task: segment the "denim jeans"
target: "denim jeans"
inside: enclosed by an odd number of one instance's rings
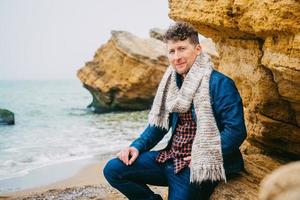
[[[105,177],[112,187],[116,188],[130,200],[149,200],[162,199],[160,195],[154,193],[146,184],[160,186],[169,186],[168,200],[187,200],[191,199],[208,200],[218,182],[204,181],[200,185],[190,184],[190,171],[189,167],[184,168],[184,169],[175,175],[173,161],[171,160],[164,163],[159,163],[155,160],[158,154],[159,153],[156,151],[145,152],[140,155],[132,165],[126,166],[122,161],[117,158],[115,158],[109,161],[104,168],[103,172]]]

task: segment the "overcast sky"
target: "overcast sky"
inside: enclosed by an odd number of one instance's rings
[[[172,21],[168,17],[168,0],[0,0],[0,80],[7,79],[77,79],[76,75],[76,71],[83,66],[85,62],[92,60],[95,51],[110,38],[110,30],[125,30],[133,33],[141,37],[148,37],[149,29],[154,27],[167,28]]]

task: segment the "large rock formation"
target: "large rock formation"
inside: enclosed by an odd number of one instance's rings
[[[259,184],[266,174],[279,167],[283,162],[277,159],[272,158],[261,154],[252,154],[244,156],[245,162],[245,171],[240,174],[236,176],[228,177],[228,184],[221,183],[216,189],[210,199],[213,200],[254,200],[258,199]]]
[[[246,112],[247,125],[249,136],[248,138],[251,144],[273,152],[276,151],[293,155],[300,156],[300,69],[300,2],[293,0],[274,1],[270,0],[262,1],[255,0],[245,1],[236,1],[222,0],[216,1],[202,0],[198,1],[194,0],[188,1],[170,0],[170,17],[175,20],[184,20],[194,25],[205,36],[213,38],[216,43],[220,58],[220,63],[218,69],[234,79],[238,88],[242,95]]]
[[[159,82],[168,64],[168,61],[166,55],[166,48],[163,42],[153,38],[145,39],[140,38],[130,33],[122,31],[112,31],[112,36],[110,40],[100,48],[96,52],[92,61],[87,63],[83,68],[78,71],[78,76],[85,86],[93,95],[93,101],[90,106],[94,110],[98,112],[103,112],[115,110],[140,110],[149,108],[153,99]]]
[[[13,125],[15,124],[14,113],[8,110],[4,109],[0,109],[0,125]]]
[[[245,156],[256,155],[267,153],[271,155],[267,162],[260,162],[255,168],[262,169],[260,165],[269,166],[268,162],[273,162],[274,154],[287,157],[286,163],[292,158],[300,158],[300,3],[296,0],[281,0],[277,1],[267,0],[232,1],[228,0],[193,0],[187,1],[169,0],[169,15],[172,19],[189,22],[197,28],[200,33],[213,39],[216,44],[219,55],[219,63],[217,69],[234,79],[243,98],[248,136],[247,142],[243,146]],[[244,187],[247,192],[251,191],[252,197],[243,199],[258,199],[258,187],[253,187],[258,181],[254,182],[248,178],[238,178],[238,184],[231,184],[227,191],[233,190],[236,195]],[[239,196],[234,195],[226,197],[221,189],[226,187],[222,185],[215,192],[221,195],[215,199],[239,199]],[[271,170],[255,171],[246,167],[247,174],[254,177],[261,173],[261,178]],[[252,191],[247,185],[252,184]],[[249,162],[255,162],[250,159],[245,159]]]

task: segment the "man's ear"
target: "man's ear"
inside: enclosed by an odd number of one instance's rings
[[[197,55],[201,55],[200,54],[202,50],[201,45],[199,44],[197,44],[195,48],[195,49],[197,53]]]

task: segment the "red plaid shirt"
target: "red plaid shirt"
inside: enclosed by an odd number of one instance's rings
[[[159,154],[156,159],[157,162],[163,163],[170,159],[173,159],[175,172],[176,173],[180,172],[183,169],[189,165],[190,161],[186,161],[182,159],[188,156],[191,156],[192,145],[196,132],[196,123],[193,119],[191,109],[189,112],[185,113],[179,113],[179,118],[177,126],[171,142],[171,145],[169,149],[165,149],[160,151]]]

